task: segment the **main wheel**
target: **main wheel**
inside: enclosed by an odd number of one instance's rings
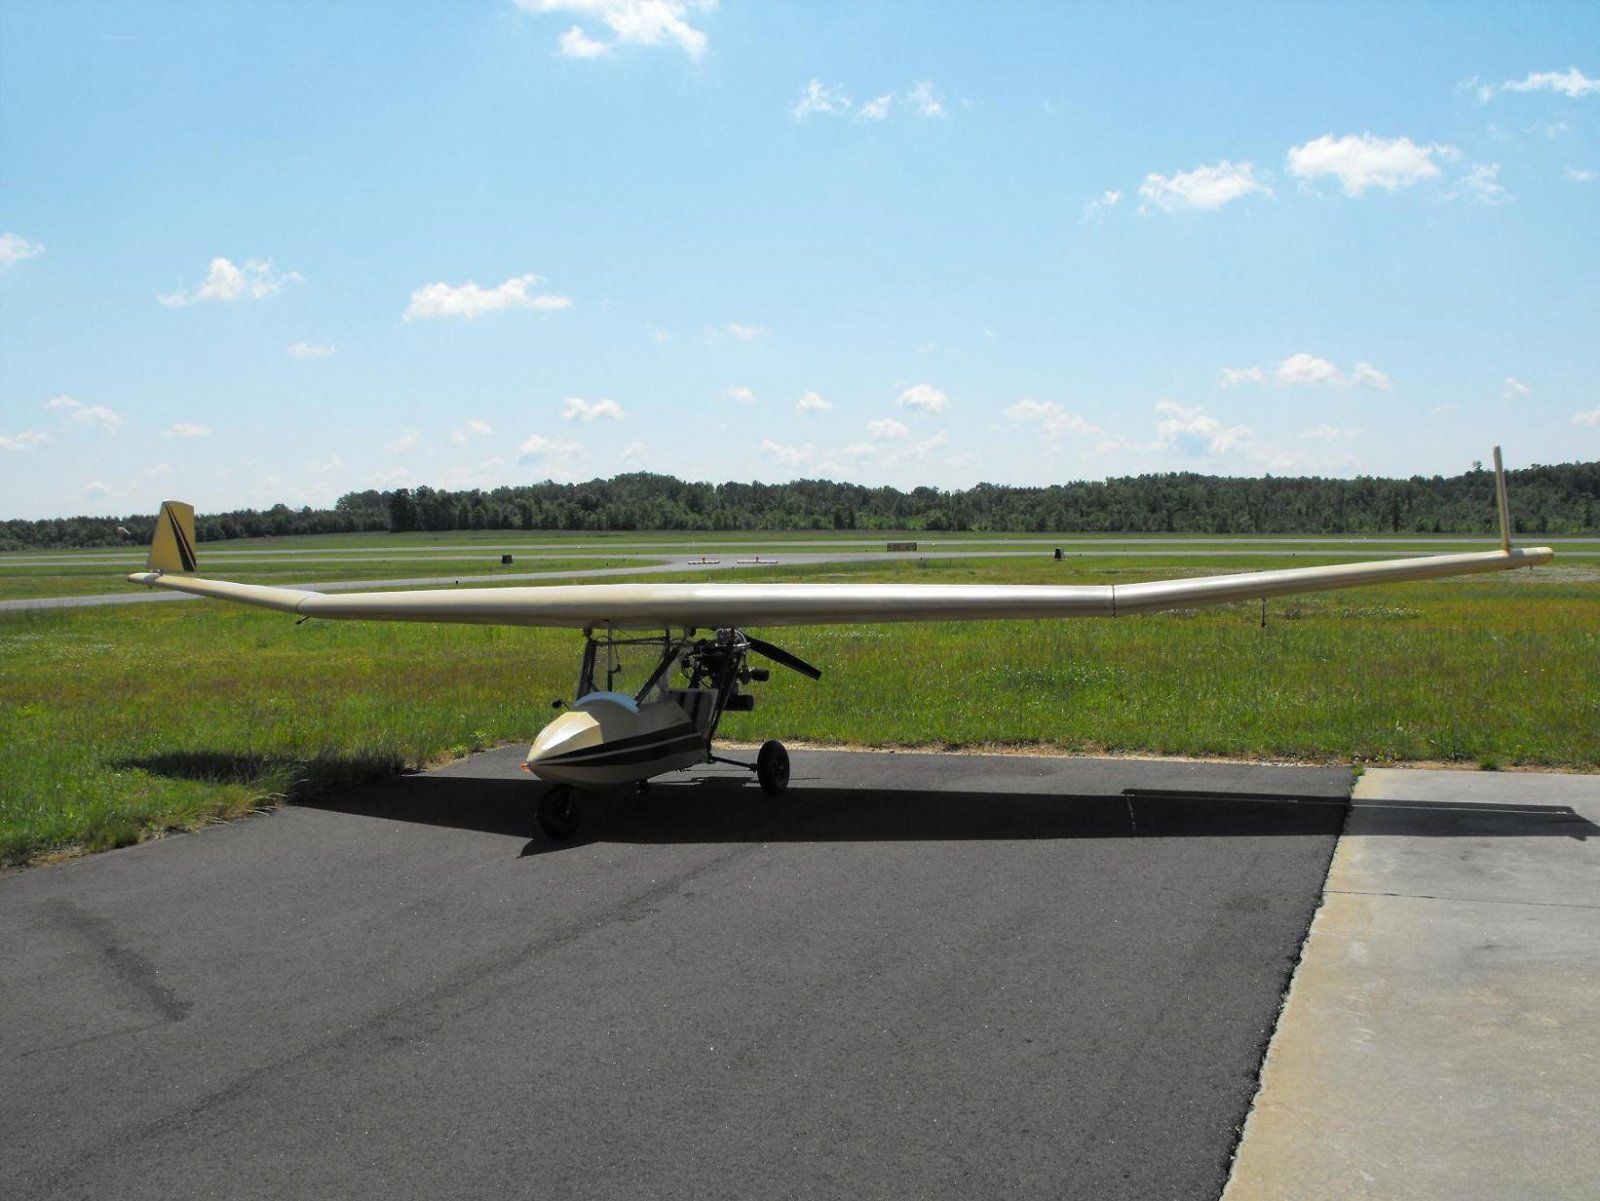
[[[790,762],[788,752],[780,741],[770,740],[761,745],[756,762],[757,777],[763,791],[771,797],[781,794],[787,789],[790,773]]]
[[[539,826],[552,839],[563,841],[572,837],[579,828],[581,813],[576,794],[570,787],[558,786],[546,790],[537,803],[536,815]]]

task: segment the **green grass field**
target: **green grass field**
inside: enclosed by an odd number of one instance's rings
[[[1448,761],[1470,766],[1600,768],[1600,573],[1589,560],[1559,562],[1549,569],[1276,600],[1262,629],[1258,604],[1108,620],[831,627],[775,631],[775,640],[825,668],[821,684],[776,671],[751,715],[728,715],[723,737],[874,746],[996,747],[1333,761]],[[549,700],[568,694],[581,641],[574,632],[463,626],[310,622],[208,602],[0,614],[0,861],[114,846],[501,742],[527,741],[550,716]],[[1038,559],[877,561],[746,571],[735,577],[969,582],[1101,582],[1312,564],[1325,558],[1085,557]],[[313,579],[280,563],[211,569],[239,579]],[[436,574],[422,564],[373,564],[374,576]],[[327,564],[331,578],[356,578],[348,564]]]

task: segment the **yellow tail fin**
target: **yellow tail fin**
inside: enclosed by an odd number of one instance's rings
[[[162,503],[149,552],[147,568],[153,571],[194,573],[197,569],[195,551],[194,508],[185,502],[168,500]]]

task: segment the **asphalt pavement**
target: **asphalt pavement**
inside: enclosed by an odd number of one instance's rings
[[[515,769],[522,748],[502,748],[452,766],[186,836],[0,878],[0,1196],[31,1197],[935,1197],[1202,1198],[1220,1193],[1266,1046],[1345,815],[1351,775],[1341,768],[796,751],[790,794],[769,800],[736,768],[719,768],[588,804],[580,837],[560,846],[538,833],[530,803],[540,786]]]

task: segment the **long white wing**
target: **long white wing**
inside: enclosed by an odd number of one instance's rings
[[[823,624],[1056,618],[1118,615],[1216,604],[1271,596],[1507,570],[1547,563],[1552,549],[1541,547],[1279,570],[1121,585],[1095,586],[739,583],[573,585],[330,594],[152,573],[130,575],[132,582],[320,618],[631,629],[765,627]]]

